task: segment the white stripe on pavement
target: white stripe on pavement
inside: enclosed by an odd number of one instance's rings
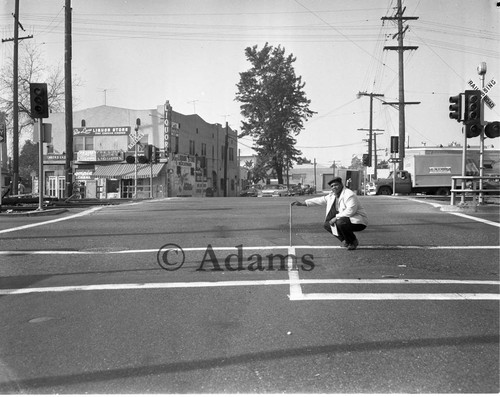
[[[288,259],[287,266],[290,285],[290,291],[289,296],[290,300],[296,300],[303,295],[299,277],[298,268],[294,264],[293,257],[295,257],[295,248],[291,245],[288,250]]]
[[[303,294],[299,297],[294,297],[290,296],[290,300],[302,301],[307,300],[500,300],[500,295],[496,294],[456,293],[430,293],[426,294],[414,293],[364,293],[312,293],[308,294]]]
[[[330,300],[334,299],[367,300],[445,300],[461,300],[465,299],[500,300],[500,294],[484,293],[428,293],[424,294],[416,293],[315,293],[302,294],[301,284],[430,284],[443,286],[451,284],[464,285],[500,285],[500,281],[492,280],[447,280],[425,279],[319,279],[300,280],[291,275],[289,279],[273,280],[245,280],[202,282],[181,282],[147,283],[106,284],[23,288],[17,289],[0,289],[0,295],[15,295],[35,293],[47,293],[70,292],[151,289],[209,288],[220,287],[234,287],[282,285],[290,287],[290,300]]]
[[[21,230],[49,224],[63,221],[78,217],[81,217],[89,214],[95,212],[104,207],[94,207],[76,214],[47,221],[30,224],[3,230],[0,230],[0,234],[2,234]]]
[[[449,212],[452,214],[461,217],[473,220],[487,224],[493,226],[500,227],[500,223],[495,222],[484,219],[478,218],[467,214],[456,212]]]
[[[24,250],[0,251],[0,255],[98,255],[121,254],[147,253],[158,252],[159,248],[121,250],[107,250],[99,251],[97,247],[95,250],[89,251],[84,250],[80,251],[76,250]],[[500,246],[431,246],[377,245],[360,245],[357,250],[423,250],[500,250]],[[258,246],[254,247],[243,247],[243,251],[260,250],[274,250],[279,249],[288,250],[291,246]],[[345,247],[335,246],[310,246],[303,245],[299,246],[293,246],[294,249],[340,249],[345,250]],[[206,251],[208,247],[197,247],[195,248],[182,248],[184,252]],[[227,251],[236,250],[238,247],[210,247],[215,251]]]

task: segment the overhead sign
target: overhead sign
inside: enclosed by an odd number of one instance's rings
[[[485,87],[481,89],[471,80],[468,81],[469,86],[470,86],[475,90],[480,90],[482,98],[485,104],[492,110],[495,105],[495,104],[487,94],[496,84],[497,83],[495,79],[491,79],[489,83],[485,85]]]
[[[75,136],[82,135],[129,135],[131,131],[131,126],[124,126],[120,127],[81,127],[72,129]]]
[[[77,161],[90,162],[103,162],[112,161],[110,162],[122,161],[124,157],[124,153],[122,151],[112,150],[81,150],[77,152]]]

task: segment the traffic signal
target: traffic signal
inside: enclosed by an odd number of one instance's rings
[[[481,108],[480,104],[481,96],[481,92],[478,90],[466,90],[464,95],[465,97],[465,105],[464,122],[472,124],[480,124],[481,120]]]
[[[31,110],[31,114],[32,118],[36,118],[40,119],[49,117],[48,95],[47,92],[47,83],[30,83],[30,94]]]
[[[467,138],[471,138],[476,137],[480,135],[482,131],[481,118],[481,92],[478,90],[466,90],[464,94],[465,98],[465,104],[464,119],[466,134]]]
[[[391,153],[398,153],[399,151],[399,137],[397,136],[391,136]]]
[[[478,136],[481,134],[482,128],[481,124],[465,124],[466,136],[468,138],[473,138]]]
[[[458,123],[459,122],[461,121],[462,115],[462,94],[457,94],[459,95],[449,97],[449,103],[450,101],[449,109],[450,113],[449,114],[449,118],[452,119],[456,119]]]
[[[370,158],[368,154],[363,154],[362,159],[362,163],[365,167],[366,166],[370,167],[371,165],[371,163]]]
[[[145,163],[147,163],[151,162],[152,159],[153,145],[147,144],[144,148],[144,153]]]
[[[498,121],[494,121],[496,122],[491,122],[486,125],[484,130],[485,134],[486,137],[491,138],[496,138],[500,136],[500,122]]]

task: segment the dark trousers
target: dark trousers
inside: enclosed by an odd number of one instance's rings
[[[348,217],[341,217],[337,218],[336,225],[338,236],[335,236],[341,241],[345,241],[349,244],[353,243],[356,239],[354,232],[361,231],[365,229],[367,225],[359,224],[353,224]],[[328,221],[325,221],[324,226],[325,230],[332,234],[331,227]]]

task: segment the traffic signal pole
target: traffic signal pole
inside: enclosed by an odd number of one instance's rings
[[[484,141],[485,137],[484,118],[484,99],[480,99],[480,120],[483,127],[481,130],[480,139],[480,168],[479,166],[480,174],[479,187],[480,191],[478,199],[478,203],[481,205],[484,204],[484,195],[482,191],[483,187],[483,181],[482,177],[484,176]],[[483,62],[477,66],[477,71],[480,77],[481,83],[481,88],[484,89],[485,85],[485,76],[487,68],[485,62]]]
[[[39,135],[38,139],[39,151],[39,174],[38,181],[39,201],[39,205],[37,210],[42,211],[43,209],[44,184],[43,163],[43,125],[43,119],[39,117],[38,121],[39,125],[38,127]]]

